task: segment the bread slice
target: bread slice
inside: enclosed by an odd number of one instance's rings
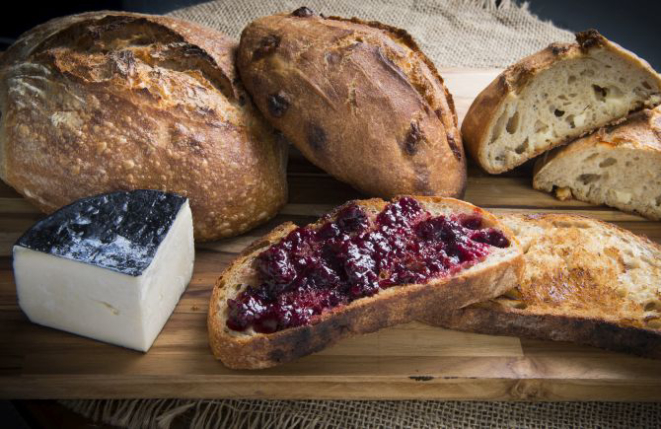
[[[613,127],[606,127],[593,134],[575,141],[569,145],[558,148],[541,157],[536,163],[533,184],[534,188],[550,192],[555,191],[557,197],[563,199],[574,198],[596,204],[605,204],[625,211],[638,213],[653,220],[661,220],[661,107],[653,110],[646,109],[632,116],[623,123]]]
[[[497,228],[510,242],[505,248],[491,246],[486,258],[451,274],[433,279],[424,284],[407,284],[381,289],[374,295],[356,299],[346,304],[326,310],[306,324],[266,334],[256,332],[252,327],[242,331],[230,329],[227,325],[229,314],[228,300],[234,300],[250,286],[261,284],[256,264],[257,257],[267,249],[277,244],[297,228],[293,223],[283,224],[247,248],[224,272],[218,280],[212,294],[208,316],[209,341],[214,355],[230,368],[253,369],[272,367],[320,350],[346,336],[372,332],[389,326],[422,318],[427,312],[458,308],[499,295],[516,284],[522,270],[522,254],[514,235],[491,214],[468,203],[450,198],[434,197],[412,197],[433,216],[470,215],[482,217],[482,228]],[[373,226],[377,215],[388,203],[378,198],[347,203],[309,226],[316,231],[329,222],[337,219],[338,213],[353,203],[365,211]]]
[[[468,151],[487,172],[495,174],[510,170],[541,153],[602,126],[625,117],[629,112],[661,103],[661,79],[649,64],[632,53],[609,41],[594,30],[578,33],[574,44],[553,44],[509,67],[478,95],[469,109],[462,126],[462,134]]]
[[[581,216],[547,214],[543,215],[504,215],[500,220],[516,234],[524,251],[525,266],[523,279],[517,287],[495,299],[450,312],[442,309],[423,319],[428,323],[452,329],[490,334],[528,337],[561,341],[570,341],[655,358],[661,358],[661,246],[613,225]]]

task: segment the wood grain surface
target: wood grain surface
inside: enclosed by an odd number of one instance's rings
[[[290,201],[281,214],[269,224],[238,238],[199,245],[193,280],[151,350],[144,354],[31,324],[17,306],[10,256],[13,241],[42,215],[6,185],[0,185],[0,398],[118,398],[122,397],[382,399],[555,400],[661,400],[661,362],[565,343],[549,342],[455,332],[414,323],[391,328],[369,335],[348,339],[320,353],[277,368],[258,371],[232,371],[213,359],[207,343],[206,317],[209,294],[219,273],[247,244],[281,222],[290,220],[304,225],[345,200],[362,197],[358,192],[326,175],[294,152],[289,166]],[[495,212],[557,212],[582,214],[611,222],[661,243],[661,224],[607,208],[574,201],[562,202],[531,188],[531,165],[525,165],[504,176],[490,176],[471,165],[465,200]],[[441,69],[455,101],[459,115],[463,117],[474,96],[496,76],[498,70]]]

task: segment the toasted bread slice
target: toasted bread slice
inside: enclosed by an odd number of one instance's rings
[[[593,30],[576,34],[577,44],[553,44],[541,51],[523,59],[508,68],[477,96],[469,110],[462,125],[462,134],[467,150],[487,172],[496,174],[512,169],[539,154],[598,128],[626,117],[629,112],[646,107],[653,107],[661,103],[661,79],[649,64],[632,53],[609,41]]]
[[[490,334],[528,337],[561,341],[570,341],[655,358],[661,358],[661,246],[613,225],[581,216],[550,215],[504,215],[500,220],[515,233],[524,251],[525,266],[523,279],[517,287],[495,299],[450,312],[441,309],[423,320],[428,323],[452,329]]]
[[[550,192],[555,191],[557,197],[563,199],[574,198],[596,204],[605,204],[625,211],[637,213],[654,220],[661,220],[661,106],[652,110],[646,109],[633,115],[624,122],[616,126],[604,127],[597,132],[577,140],[569,145],[558,148],[539,158],[536,164],[533,182],[533,188]]]
[[[432,197],[405,197],[416,202],[434,217],[442,215],[450,217],[472,216],[481,220],[480,230],[496,232],[506,239],[506,244],[499,247],[488,245],[488,253],[470,264],[431,279],[422,284],[402,284],[380,289],[374,295],[361,297],[344,304],[325,309],[311,319],[309,323],[268,333],[258,333],[253,326],[241,331],[229,328],[230,300],[237,302],[244,292],[249,293],[248,286],[258,287],[264,276],[257,265],[260,254],[289,238],[292,231],[302,232],[294,224],[285,223],[248,247],[225,271],[218,280],[213,290],[208,317],[209,340],[214,355],[230,368],[254,369],[271,367],[320,350],[346,336],[372,332],[389,326],[422,318],[426,313],[440,309],[454,309],[497,296],[515,285],[522,271],[522,252],[512,233],[491,214],[468,203],[450,198]],[[377,214],[388,206],[388,202],[378,199],[348,202],[307,228],[315,233],[330,222],[338,223],[338,214],[352,205],[358,206],[369,220],[368,232],[374,231]],[[389,274],[379,269],[373,269],[380,280]],[[422,239],[415,238],[417,246]],[[421,263],[409,260],[407,264]]]

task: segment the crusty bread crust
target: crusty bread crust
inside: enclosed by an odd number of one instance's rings
[[[437,70],[405,31],[378,23],[334,17],[326,18],[317,15],[300,17],[288,13],[260,18],[249,24],[242,33],[237,62],[241,77],[255,103],[267,119],[301,150],[307,159],[339,179],[370,195],[390,198],[398,194],[462,196],[466,181],[465,158],[453,102]]]
[[[569,44],[553,43],[546,48],[521,60],[507,68],[478,95],[471,105],[464,119],[461,129],[466,149],[484,170],[492,174],[499,174],[516,166],[497,168],[491,165],[486,155],[486,149],[490,132],[493,128],[498,117],[497,113],[512,94],[518,94],[537,75],[560,61],[583,58],[593,49],[606,49],[638,67],[649,70],[651,75],[656,76],[657,82],[661,84],[661,80],[648,63],[631,52],[608,40],[594,30],[590,30],[576,34],[577,42]],[[527,158],[530,159],[549,149],[565,144],[565,141],[560,141],[550,146],[540,148]]]
[[[648,309],[649,305],[630,297],[605,282],[615,283],[612,277],[629,264],[643,263],[633,256],[633,261],[623,260],[621,255],[616,257],[615,272],[595,264],[616,250],[607,248],[592,261],[582,261],[580,257],[584,243],[580,241],[584,235],[572,234],[571,228],[590,228],[597,240],[605,240],[608,234],[614,234],[624,238],[633,246],[643,247],[661,255],[661,246],[644,237],[638,237],[630,232],[604,222],[582,216],[581,215],[503,215],[503,220],[506,224],[527,223],[533,228],[540,228],[544,231],[529,235],[521,230],[517,233],[525,253],[542,251],[535,247],[535,241],[562,242],[568,247],[573,247],[579,251],[558,250],[559,254],[573,260],[574,266],[580,268],[577,276],[573,277],[565,271],[559,278],[554,271],[560,266],[552,264],[541,266],[532,262],[529,256],[524,257],[524,271],[523,282],[515,289],[496,299],[475,304],[462,309],[450,311],[439,311],[420,320],[426,323],[450,329],[488,334],[514,336],[560,341],[569,341],[652,358],[661,358],[661,327],[651,328],[648,321],[659,318],[650,313],[661,311],[661,307]],[[553,236],[549,229],[554,225],[565,225],[569,232]],[[657,283],[661,272],[657,270]],[[657,290],[656,299],[661,298]]]
[[[661,220],[661,107],[636,112],[619,124],[601,128],[594,133],[546,153],[536,161],[533,174],[533,185],[535,189],[551,192],[557,187],[567,189],[575,198],[598,204],[604,203],[626,211],[642,215],[653,220]],[[592,185],[599,191],[577,192],[576,188],[582,185],[576,181],[582,176],[600,176]],[[623,194],[622,200],[612,197],[607,193],[614,191]],[[646,184],[647,188],[641,188],[641,183]],[[634,197],[627,201],[626,195]],[[589,159],[594,158],[594,162],[590,163]],[[600,164],[609,160],[606,165]],[[571,165],[572,169],[566,168]]]
[[[426,285],[403,285],[383,290],[373,297],[363,298],[325,313],[313,324],[284,330],[271,334],[238,335],[227,328],[224,314],[228,297],[235,285],[242,283],[251,276],[246,274],[257,255],[271,245],[276,243],[296,227],[290,223],[284,224],[250,246],[229,266],[217,281],[212,294],[208,316],[209,340],[214,355],[230,368],[243,369],[255,369],[272,367],[321,350],[347,336],[372,332],[389,326],[422,318],[441,309],[459,308],[498,295],[516,283],[522,271],[522,256],[514,235],[489,213],[465,202],[448,198],[432,197],[416,197],[428,209],[436,205],[447,207],[457,212],[478,212],[484,217],[486,225],[493,225],[502,230],[512,242],[511,255],[486,267],[479,263],[453,277],[435,280]],[[356,201],[363,207],[379,212],[387,202],[378,199]]]
[[[650,358],[661,359],[661,332],[623,326],[596,318],[528,314],[523,310],[508,308],[494,308],[491,303],[473,305],[467,308],[436,315],[425,322],[449,329],[486,334],[511,336],[545,340],[573,342],[619,352],[627,353]]]
[[[238,81],[234,65],[236,43],[216,31],[174,18],[118,12],[93,12],[52,20],[25,33],[0,59],[0,177],[43,211],[50,212],[79,198],[110,191],[136,189],[156,189],[177,193],[189,197],[194,219],[196,240],[210,240],[239,234],[273,217],[286,201],[287,193],[285,171],[287,145],[275,138],[273,130],[262,119]]]

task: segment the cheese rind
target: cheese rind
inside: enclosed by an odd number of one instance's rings
[[[138,190],[130,192],[118,192],[81,199],[61,209],[37,223],[20,238],[16,244],[31,249],[73,260],[111,269],[122,273],[137,276],[149,267],[158,249],[172,225],[186,199],[175,194],[152,190]]]
[[[164,222],[167,226],[146,267],[137,275],[132,275],[135,264],[129,264],[131,270],[124,272],[101,262],[95,265],[87,256],[81,262],[55,253],[49,253],[22,246],[20,240],[14,247],[14,269],[19,305],[32,322],[118,345],[142,351],[148,351],[171,314],[192,276],[194,257],[194,249],[192,216],[187,200],[182,199],[182,203],[173,214],[171,222]],[[159,214],[142,219],[147,224],[163,214]],[[98,251],[111,256],[107,248]],[[128,245],[122,258],[126,259],[130,252],[126,252]],[[144,259],[145,251],[138,256]],[[151,227],[162,228],[155,223]]]

